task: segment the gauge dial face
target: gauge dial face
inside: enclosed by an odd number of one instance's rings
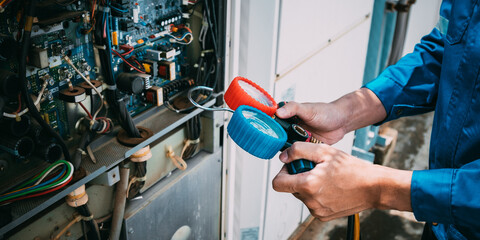
[[[273,107],[274,105],[274,103],[263,93],[258,89],[247,82],[243,81],[244,80],[239,80],[238,83],[243,90],[249,95],[257,101],[269,107]]]
[[[277,126],[272,126],[268,125],[264,119],[265,115],[254,112],[247,109],[243,109],[242,114],[248,122],[250,124],[258,130],[268,135],[276,138],[280,138],[279,134],[278,133],[279,129],[277,129]]]

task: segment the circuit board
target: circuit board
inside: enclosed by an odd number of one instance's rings
[[[188,63],[185,49],[194,38],[183,13],[181,0],[138,0],[134,1],[120,0],[98,4],[94,1],[79,1],[61,5],[57,1],[47,0],[37,3],[37,16],[32,27],[30,40],[31,44],[27,58],[26,75],[28,93],[32,98],[42,118],[53,130],[59,134],[70,148],[75,148],[80,140],[79,129],[83,119],[89,118],[100,105],[100,99],[94,90],[85,85],[85,79],[98,82],[97,90],[101,91],[110,87],[105,83],[99,56],[99,49],[110,48],[112,53],[111,60],[111,69],[123,101],[130,116],[134,117],[149,109],[163,105],[163,95],[162,86],[172,81],[184,78]],[[13,49],[18,49],[22,39],[22,29],[25,20],[20,17],[22,13],[22,5],[18,2],[0,14],[0,61],[1,81],[7,83],[18,76],[19,60]],[[29,114],[18,110],[26,108],[26,102],[15,94],[10,96],[0,96],[6,102],[2,108],[4,119],[27,118]],[[26,167],[24,158],[37,159],[36,149],[27,154],[18,154],[18,150],[5,148],[13,154],[13,163],[7,164],[14,169],[20,169]],[[108,46],[97,46],[94,33],[99,30],[95,25],[99,21],[105,21],[104,37],[108,38]],[[111,122],[105,123],[109,126],[119,123],[105,106],[100,113],[103,119],[112,118]],[[15,92],[15,88],[7,88],[8,84],[3,84],[2,92]],[[16,136],[12,142],[18,145],[18,140]],[[49,163],[56,159],[42,159]],[[5,150],[0,142],[0,152]],[[49,143],[54,139],[46,139]],[[31,124],[38,125],[33,120]],[[6,133],[7,138],[12,134]]]

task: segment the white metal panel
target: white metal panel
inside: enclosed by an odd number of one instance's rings
[[[275,99],[279,101],[286,98],[294,100],[298,102],[330,102],[344,95],[361,87],[370,26],[370,21],[365,21],[360,25],[349,33],[335,42],[311,59],[297,68],[277,82],[275,86],[276,91]],[[343,142],[338,143],[338,147],[348,153],[350,153],[353,136],[346,136]]]
[[[299,66],[275,83],[275,97],[276,101],[287,100],[294,100],[300,102],[329,102],[361,87],[370,27],[370,20],[361,23],[310,59]],[[308,210],[302,208],[302,203],[289,194],[275,192],[271,186],[271,182],[283,164],[275,157],[270,163],[266,212],[265,217],[265,227],[263,239],[286,239],[294,230],[308,215]],[[353,141],[353,133],[349,133],[334,146],[350,154]],[[373,5],[369,4],[371,10]]]
[[[412,52],[414,48],[415,44],[420,42],[421,37],[431,32],[435,26],[439,18],[439,11],[441,3],[441,0],[424,0],[420,1],[417,1],[412,5],[407,28],[407,31],[404,48],[404,54]]]
[[[361,19],[372,10],[372,0],[365,1],[351,0],[334,1],[326,0],[284,0],[281,2],[280,25],[278,45],[277,74],[284,72],[293,65],[300,61],[331,38],[346,29],[359,19]]]
[[[262,239],[268,240],[271,239],[286,239],[294,232],[301,220],[302,209],[303,203],[290,194],[275,192],[272,187],[271,183],[273,179],[283,166],[283,163],[278,158],[278,154],[274,158],[270,160],[269,169],[269,178],[267,190],[268,191],[265,219],[264,234]]]
[[[233,21],[239,21],[231,25],[239,27],[238,38],[232,40],[232,46],[238,49],[238,54],[234,53],[230,58],[237,62],[238,66],[232,66],[231,70],[236,68],[239,74],[256,82],[269,92],[273,92],[277,34],[278,27],[279,1],[235,0],[232,6],[239,7],[240,18]],[[233,141],[227,141],[229,151],[226,159],[234,159],[235,163],[229,165],[228,174],[234,173],[234,179],[230,178],[228,180],[234,183],[229,185],[229,198],[234,197],[229,203],[234,205],[229,207],[227,236],[231,239],[256,239],[263,230],[263,221],[266,195],[268,162],[264,160],[256,158],[237,147]],[[227,86],[231,79],[227,79]]]

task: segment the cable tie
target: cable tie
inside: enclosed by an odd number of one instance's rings
[[[200,138],[199,138],[192,140],[188,139],[187,142],[187,143],[192,144],[198,144],[200,142]]]
[[[107,85],[107,89],[110,90],[114,91],[115,89],[116,91],[117,87],[116,85],[111,85],[105,84]]]
[[[138,182],[145,182],[147,178],[148,177],[144,176],[142,177],[136,177],[135,181]]]
[[[86,152],[80,148],[75,149],[83,155],[86,155]]]
[[[81,216],[81,219],[84,221],[90,221],[94,219],[94,215],[93,214],[89,216]]]
[[[101,50],[106,50],[107,49],[105,45],[101,45],[93,44],[94,47]]]
[[[98,6],[97,9],[97,11],[105,12],[109,13],[107,12],[110,12],[110,7],[102,6]]]

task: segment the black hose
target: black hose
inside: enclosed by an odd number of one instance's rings
[[[354,234],[354,230],[355,220],[354,215],[350,215],[349,217],[348,215],[347,233],[347,237],[346,240],[353,240]]]
[[[405,40],[407,31],[408,21],[410,13],[410,6],[415,1],[409,0],[400,0],[397,4],[405,7],[405,9],[397,11],[397,15],[395,29],[394,34],[391,51],[388,59],[387,66],[393,65],[402,57]]]
[[[80,167],[81,162],[82,158],[82,152],[90,142],[92,138],[91,132],[87,131],[85,131],[82,135],[79,143],[72,160],[72,164],[74,165],[75,169],[79,167]]]
[[[93,218],[92,220],[88,220],[84,221],[89,226],[90,230],[94,233],[93,235],[95,240],[101,240],[99,229],[97,224]],[[92,214],[87,205],[85,203],[84,205],[77,207],[76,208],[77,212],[84,217],[88,217],[87,218],[92,216]]]
[[[56,139],[61,147],[65,158],[67,161],[71,161],[70,154],[66,145],[61,136],[48,124],[44,121],[33,102],[29,95],[27,87],[28,83],[26,77],[26,59],[30,46],[30,42],[31,30],[33,22],[33,18],[35,14],[35,8],[36,0],[31,0],[26,9],[26,19],[25,28],[23,36],[23,40],[20,54],[18,76],[19,74],[21,92],[24,99],[27,104],[29,111],[32,116],[47,132],[50,135]]]

